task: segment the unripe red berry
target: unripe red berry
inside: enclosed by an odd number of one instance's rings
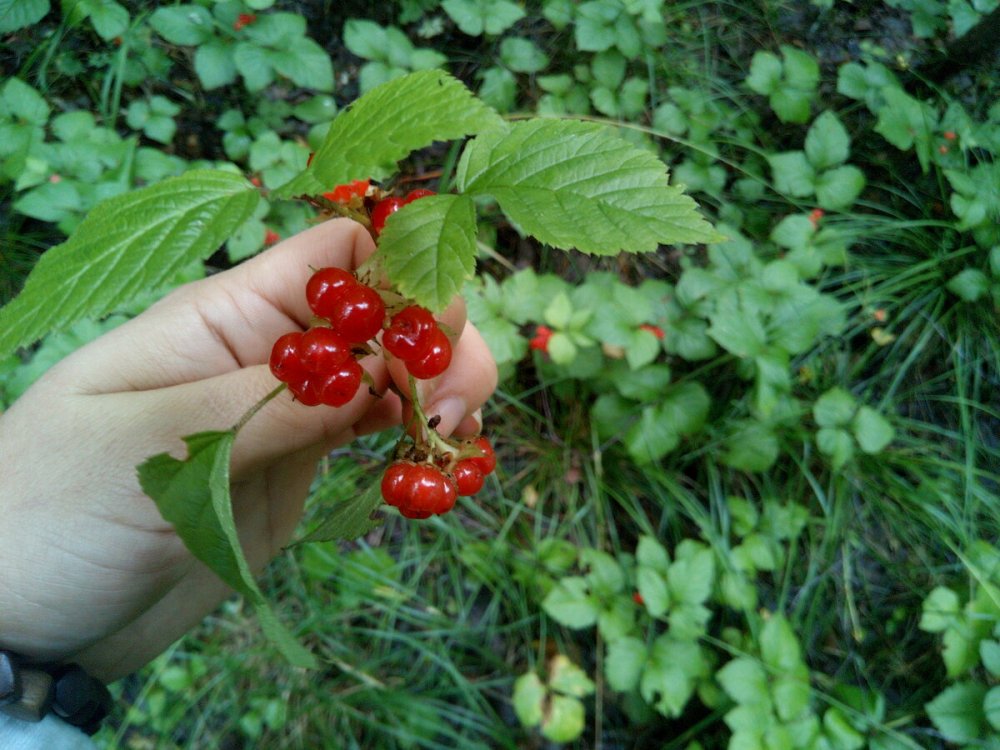
[[[394,197],[388,197],[376,203],[371,213],[372,228],[376,235],[381,233],[389,216],[399,210],[405,203],[404,198]]]
[[[292,332],[279,337],[273,345],[269,361],[270,372],[280,381],[286,383],[306,373],[301,360],[301,344],[303,336],[302,332]]]
[[[444,372],[450,364],[452,356],[452,347],[448,338],[441,329],[435,326],[430,335],[431,341],[426,354],[419,359],[406,362],[406,366],[410,374],[416,379],[430,379]]]
[[[300,355],[302,364],[308,371],[324,374],[333,372],[351,358],[350,344],[329,327],[314,327],[301,336]]]
[[[458,462],[453,471],[453,475],[457,486],[458,495],[463,496],[472,496],[478,493],[482,489],[485,479],[484,475],[477,464],[467,459]]]
[[[363,375],[363,369],[355,359],[349,359],[324,378],[320,387],[320,402],[325,405],[336,407],[343,406],[352,400],[356,394],[361,383]]]
[[[309,279],[306,286],[306,296],[309,307],[315,315],[324,318],[329,318],[336,302],[345,291],[359,285],[357,281],[351,273],[343,269],[335,267],[328,267],[317,270]]]
[[[336,332],[351,343],[361,343],[372,339],[381,330],[385,316],[385,305],[379,293],[371,287],[358,284],[338,296],[329,312],[328,318]]]
[[[390,325],[383,334],[382,342],[385,349],[393,355],[405,361],[422,358],[428,351],[432,343],[432,333],[438,326],[430,312],[422,307],[413,305],[407,307],[392,317]]]

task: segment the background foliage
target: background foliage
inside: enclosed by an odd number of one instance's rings
[[[408,72],[445,67],[501,113],[599,118],[619,125],[619,134],[664,159],[727,240],[677,246],[634,258],[558,253],[523,236],[526,229],[559,246],[559,227],[511,210],[500,193],[478,198],[480,278],[464,287],[471,317],[482,329],[505,376],[486,420],[502,461],[489,490],[444,519],[409,525],[393,517],[359,542],[292,547],[270,568],[261,588],[326,669],[295,671],[268,647],[246,601],[234,599],[142,673],[119,683],[121,713],[98,738],[102,747],[454,747],[829,748],[1000,747],[1000,510],[997,499],[1000,264],[1000,127],[996,49],[982,33],[998,20],[996,0],[741,5],[650,0],[404,0],[378,5],[224,0],[160,6],[93,0],[51,6],[46,0],[0,0],[5,81],[0,91],[0,303],[12,300],[27,275],[101,200],[209,167],[250,176],[264,197],[255,207],[228,204],[224,179],[191,200],[223,217],[211,242],[226,242],[205,264],[180,257],[134,287],[94,296],[86,285],[65,303],[88,318],[0,362],[0,397],[8,405],[57,359],[139,311],[172,286],[229,265],[308,225],[313,209],[280,196],[347,104],[379,84]],[[315,484],[311,507],[352,496],[375,478],[393,437],[381,435],[331,455]],[[458,149],[438,144],[415,154],[388,183],[473,190],[490,179],[457,162]],[[3,328],[0,337],[10,348],[32,339],[32,332]],[[65,246],[88,252],[83,232]]]

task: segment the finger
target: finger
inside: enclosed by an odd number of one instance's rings
[[[52,370],[52,377],[65,377],[65,385],[77,393],[110,393],[128,390],[148,390],[208,378],[242,367],[266,363],[275,340],[282,334],[307,327],[311,317],[305,295],[305,286],[314,269],[325,266],[356,267],[375,250],[370,235],[359,224],[345,219],[324,222],[291,238],[231,270],[179,288],[139,316],[84,347]]]

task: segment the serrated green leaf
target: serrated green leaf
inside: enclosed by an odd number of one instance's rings
[[[608,645],[607,653],[604,663],[607,680],[612,689],[625,692],[635,689],[639,682],[640,677],[647,658],[647,649],[644,643],[637,638],[631,637],[626,637],[615,640]]]
[[[666,613],[670,606],[670,594],[667,582],[661,574],[655,569],[640,565],[636,572],[636,585],[646,610],[654,617],[659,617]]]
[[[234,46],[214,39],[204,44],[199,46],[195,52],[194,63],[195,70],[203,86],[207,89],[212,89],[233,83],[236,79],[238,71],[234,59]]]
[[[971,682],[959,682],[948,687],[925,706],[927,713],[934,725],[949,741],[957,743],[968,743],[981,739],[985,728],[985,717],[983,702],[987,691],[984,685]]]
[[[143,490],[156,504],[163,518],[173,525],[178,536],[193,555],[204,563],[228,585],[245,596],[257,609],[264,632],[294,666],[314,668],[317,661],[277,619],[257,585],[242,551],[233,515],[230,491],[229,466],[235,431],[200,433],[183,438],[188,448],[188,457],[182,461],[164,453],[151,457],[138,467],[139,482]]]
[[[821,170],[836,166],[845,162],[849,155],[850,139],[845,128],[836,114],[829,110],[818,116],[809,129],[805,141],[805,152],[814,169]]]
[[[814,170],[803,151],[793,151],[773,155],[768,157],[768,161],[771,166],[775,190],[793,197],[806,197],[814,194],[816,177]]]
[[[49,12],[50,6],[49,0],[0,0],[0,33],[6,34],[32,25],[38,22]]]
[[[210,12],[202,6],[190,4],[157,8],[149,18],[149,23],[158,34],[172,44],[183,45],[200,45],[212,37],[214,29],[214,23]]]
[[[975,302],[990,292],[990,280],[988,276],[978,269],[966,268],[950,279],[946,286],[948,290],[966,302]]]
[[[827,210],[844,210],[850,207],[861,193],[867,183],[862,171],[853,165],[846,165],[821,173],[816,180],[815,187],[818,205]]]
[[[464,85],[440,69],[416,72],[387,82],[365,94],[335,118],[322,145],[316,152],[310,168],[274,193],[275,197],[286,198],[328,190],[330,186],[367,178],[382,180],[397,172],[397,163],[413,151],[427,146],[434,142],[454,139],[505,126],[498,114],[472,95]]]
[[[302,538],[296,541],[295,545],[311,542],[323,542],[337,540],[349,541],[359,538],[381,524],[381,517],[375,515],[375,511],[381,506],[382,498],[378,483],[373,483],[363,493],[352,495],[347,499],[336,504],[328,510],[323,509],[319,515],[322,521]]]
[[[459,190],[474,195],[491,195],[510,218],[526,232],[553,246],[600,254],[653,251],[661,244],[714,241],[721,238],[697,212],[695,202],[668,183],[665,165],[651,153],[628,143],[596,124],[573,121],[538,119],[516,123],[506,132],[497,131],[478,136],[465,149],[457,175]]]
[[[62,329],[85,317],[100,317],[142,293],[163,285],[194,260],[207,258],[252,214],[260,196],[241,176],[222,171],[194,170],[149,187],[103,201],[92,210],[66,242],[46,252],[33,269],[20,295],[0,310],[0,358],[52,331]]]
[[[565,626],[577,629],[593,626],[596,622],[599,612],[598,606],[587,590],[586,581],[581,577],[569,577],[561,580],[548,594],[542,604],[546,613]]]
[[[895,433],[891,424],[879,413],[867,406],[862,406],[855,417],[853,423],[854,434],[862,450],[866,453],[873,454],[881,452],[893,440]]]
[[[462,32],[471,36],[479,36],[485,33],[489,35],[497,35],[502,33],[525,15],[524,9],[509,0],[443,0],[441,7],[451,18]]]
[[[700,549],[686,559],[677,559],[672,563],[668,572],[668,581],[672,597],[675,601],[691,604],[700,604],[705,602],[711,593],[714,580],[714,553],[709,549]]]
[[[822,427],[839,427],[847,425],[850,421],[857,407],[854,397],[847,391],[837,386],[827,391],[818,398],[813,407],[813,415],[818,425]]]
[[[379,256],[390,279],[402,294],[433,311],[443,310],[460,291],[466,279],[471,278],[475,270],[476,236],[475,206],[469,196],[444,194],[426,197],[408,204],[390,216],[380,236]]]
[[[742,657],[730,661],[716,673],[716,678],[730,697],[740,704],[758,704],[768,701],[768,680],[766,671],[757,661],[748,657]]]
[[[782,77],[783,67],[780,59],[772,53],[760,50],[755,53],[751,61],[750,72],[746,79],[746,83],[750,89],[760,94],[770,95],[779,87]]]

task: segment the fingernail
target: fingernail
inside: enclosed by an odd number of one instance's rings
[[[441,434],[446,436],[451,434],[467,414],[467,405],[464,399],[453,395],[425,410],[429,420],[437,416],[441,418],[435,429]]]

